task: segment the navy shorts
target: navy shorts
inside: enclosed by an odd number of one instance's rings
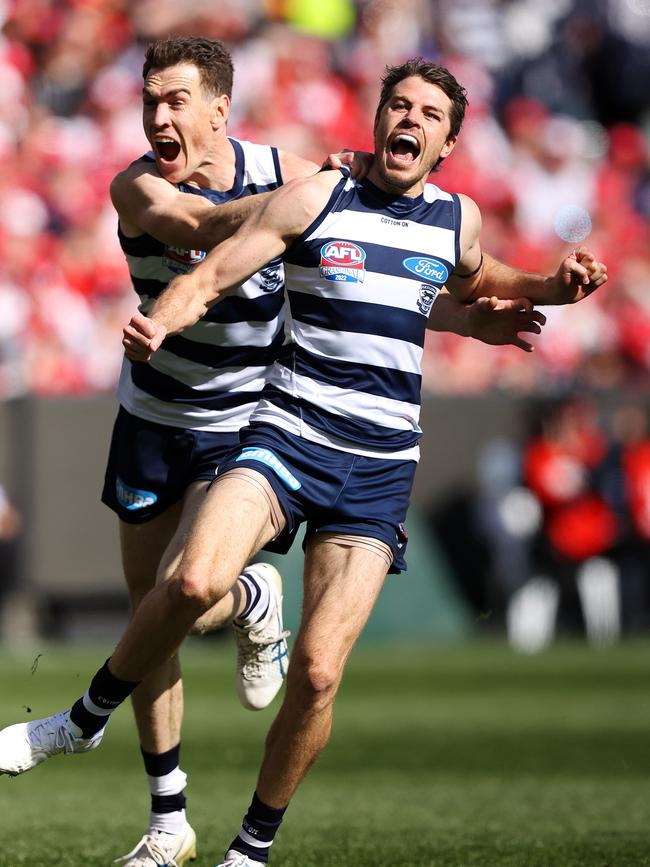
[[[319,445],[288,434],[274,425],[256,423],[241,429],[240,446],[219,464],[218,476],[233,468],[246,467],[257,471],[267,479],[275,492],[287,522],[286,527],[272,543],[272,549],[284,554],[288,551],[302,522],[307,524],[304,544],[317,533],[339,533],[368,537],[385,542],[393,553],[393,563],[389,571],[396,574],[406,569],[404,554],[407,542],[404,524],[410,498],[416,466],[414,461],[388,460],[361,456]]]
[[[235,448],[239,440],[238,432],[197,431],[153,423],[132,415],[120,407],[113,431],[101,500],[124,521],[130,523],[143,523],[155,517],[180,500],[191,483],[201,480],[213,480],[218,463]]]

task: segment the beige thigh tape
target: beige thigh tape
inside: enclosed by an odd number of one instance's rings
[[[272,487],[264,475],[250,468],[244,467],[231,469],[215,479],[213,483],[215,485],[219,484],[222,480],[230,478],[235,478],[250,484],[264,496],[268,504],[270,519],[276,536],[283,530],[286,524],[286,520],[276,495]]]
[[[393,562],[393,555],[389,546],[383,541],[370,537],[333,533],[318,533],[312,538],[319,541],[342,545],[345,547],[358,547],[371,551],[381,557],[387,564],[390,568]]]

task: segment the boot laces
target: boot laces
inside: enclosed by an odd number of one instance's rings
[[[27,733],[27,737],[32,747],[48,753],[61,752],[68,754],[74,752],[74,737],[68,727],[68,713],[64,711],[33,725]]]

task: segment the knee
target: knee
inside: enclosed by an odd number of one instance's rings
[[[220,597],[213,583],[205,571],[192,568],[184,568],[180,567],[166,584],[172,603],[179,606],[184,610],[191,610],[195,612],[197,617],[210,608]]]
[[[293,657],[289,669],[289,680],[294,675],[298,692],[304,705],[316,711],[323,710],[329,707],[334,701],[341,677],[340,667],[333,661],[321,658],[317,659],[313,658],[297,660]]]

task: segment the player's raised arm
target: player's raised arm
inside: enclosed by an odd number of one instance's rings
[[[461,234],[461,256],[455,271],[446,284],[452,294],[460,300],[472,301],[480,297],[495,296],[500,299],[529,298],[534,304],[551,305],[574,303],[585,298],[607,281],[607,268],[585,247],[576,248],[562,261],[555,275],[546,276],[520,270],[500,262],[482,251],[480,242],[481,218],[477,205],[468,196],[460,195],[462,213]]]
[[[283,254],[296,237],[310,224],[326,203],[333,188],[340,178],[339,173],[327,173],[291,182],[273,193],[249,217],[232,237],[215,247],[201,263],[190,273],[174,279],[151,307],[148,318],[137,313],[124,330],[123,344],[131,360],[146,361],[159,347],[167,334],[176,333],[197,322],[209,308],[274,258]]]

